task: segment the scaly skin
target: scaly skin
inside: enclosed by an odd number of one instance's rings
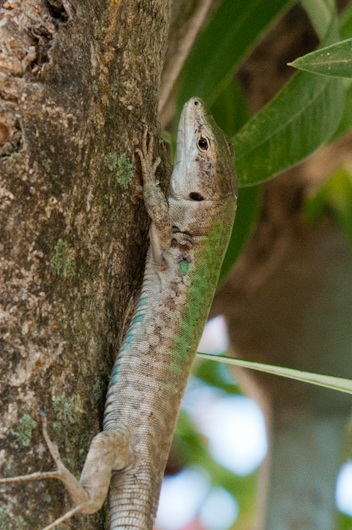
[[[231,232],[235,215],[237,194],[233,148],[231,142],[218,127],[199,99],[193,97],[184,107],[180,120],[174,171],[171,178],[171,192],[167,202],[155,180],[155,171],[159,161],[153,162],[153,144],[143,135],[142,150],[138,151],[142,164],[144,200],[151,219],[150,244],[140,299],[115,363],[107,397],[104,421],[104,432],[94,437],[79,484],[62,464],[55,445],[45,436],[58,468],[56,477],[63,481],[77,506],[74,510],[45,529],[50,529],[76,512],[91,513],[99,509],[104,501],[110,484],[111,530],[152,530],[157,508],[161,483],[169,452],[180,404],[205,322],[208,315],[217,284],[220,270]],[[43,474],[36,474],[35,478],[43,478]]]
[[[106,404],[104,430],[112,430],[122,423],[131,429],[134,456],[133,463],[123,471],[113,473],[110,491],[111,529],[124,528],[151,529],[154,521],[162,478],[169,452],[180,404],[201,335],[216,288],[220,269],[231,232],[236,207],[233,158],[233,152],[224,134],[213,126],[199,99],[192,99],[185,105],[181,119],[178,140],[178,151],[171,181],[171,195],[168,202],[169,225],[172,229],[172,235],[160,256],[155,250],[159,245],[153,241],[149,250],[140,300],[115,364]],[[211,136],[208,151],[201,151],[197,146],[199,137]],[[190,200],[189,194],[195,192],[208,200]],[[224,163],[232,168],[231,173],[224,173],[221,167]],[[154,189],[159,201],[163,200],[159,189]],[[220,151],[222,158],[221,165],[216,164]],[[206,125],[206,130],[199,130]]]

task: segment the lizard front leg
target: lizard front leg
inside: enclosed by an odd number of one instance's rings
[[[143,132],[141,149],[135,149],[139,156],[141,164],[143,181],[143,194],[145,205],[152,222],[149,233],[150,243],[155,264],[162,268],[166,266],[165,259],[165,252],[169,249],[171,242],[171,229],[168,205],[164,195],[161,190],[155,176],[156,169],[160,163],[160,159],[158,156],[154,162],[153,157],[153,143],[154,139],[153,135],[149,132],[149,143],[148,140],[148,130],[146,126]]]

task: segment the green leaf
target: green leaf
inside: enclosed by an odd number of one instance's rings
[[[178,420],[175,433],[176,437],[181,436],[183,441],[188,445],[188,451],[186,447],[186,453],[188,453],[189,461],[206,469],[211,478],[212,485],[220,485],[226,489],[235,496],[240,506],[240,515],[236,522],[236,527],[241,527],[240,523],[242,518],[246,520],[252,518],[253,510],[253,504],[257,481],[257,473],[253,473],[246,477],[238,476],[225,468],[214,459],[211,456],[207,450],[204,438],[195,429],[191,421],[185,413],[181,410]]]
[[[236,163],[240,186],[250,186],[267,180],[286,169],[296,164],[310,154],[330,138],[338,126],[344,110],[344,92],[341,80],[325,77],[318,80],[315,75],[301,72],[291,78],[290,82],[258,113],[251,119],[233,139],[237,156]]]
[[[228,248],[225,256],[220,275],[218,289],[223,284],[242,251],[245,244],[252,234],[256,224],[260,209],[261,199],[261,185],[241,189],[238,200],[236,218]],[[249,116],[249,110],[240,86],[234,78],[230,82],[212,105],[211,111],[217,123],[225,133],[231,136],[237,132],[248,120]]]
[[[225,256],[220,274],[219,283],[218,287],[221,286],[237,260],[246,242],[251,236],[256,224],[260,208],[261,198],[261,186],[254,186],[256,187],[244,188],[240,191],[238,200],[236,218],[228,248]],[[231,136],[237,132],[248,120],[249,116],[249,110],[240,86],[236,80],[231,80],[230,82],[212,105],[211,111],[217,123],[225,133]]]
[[[332,389],[347,393],[352,394],[352,380],[331,376],[306,372],[294,369],[254,362],[250,361],[246,361],[225,356],[218,356],[202,353],[197,353],[197,358],[206,359],[211,359],[215,361],[222,362],[236,366],[247,368],[300,381],[323,387]]]
[[[223,0],[207,26],[199,35],[182,73],[182,85],[177,104],[179,111],[186,100],[193,96],[202,97],[208,106],[212,104],[228,83],[232,75],[252,49],[272,21],[286,8],[291,4],[291,0],[235,0]]]
[[[248,121],[250,115],[247,103],[237,79],[231,79],[230,81],[213,103],[210,109],[216,122],[223,131],[230,137],[240,130],[243,125]]]
[[[345,106],[344,113],[341,120],[339,125],[333,136],[329,141],[332,142],[350,130],[352,126],[352,80],[347,78],[343,78],[343,83],[345,91]],[[341,40],[345,40],[352,37],[352,3],[347,6],[347,7],[343,12],[340,18],[340,32]]]
[[[312,73],[300,72],[294,75],[291,79],[275,97],[258,113],[249,121],[233,139],[237,156],[236,163],[240,186],[250,186],[267,180],[286,169],[293,166],[306,157],[332,136],[338,125],[344,111],[344,93],[342,80],[326,77],[317,79]],[[321,36],[329,23],[329,30],[324,40],[326,45],[338,39],[338,21],[334,3],[329,0],[322,1],[324,6],[324,18],[315,22]],[[313,10],[310,14],[312,18],[317,16],[318,11]],[[308,0],[305,4],[313,5],[312,0]]]
[[[340,32],[341,40],[345,40],[352,37],[352,4],[349,4],[345,10],[343,12],[340,18]]]
[[[229,273],[237,260],[243,249],[244,245],[250,238],[256,225],[257,219],[259,214],[261,201],[261,186],[252,186],[254,187],[242,188],[239,192],[238,203],[236,217],[229,244],[223,263],[220,274],[219,283],[219,287],[223,284],[226,277]]]
[[[338,516],[338,523],[337,528],[340,530],[352,530],[352,520],[351,516],[343,513],[339,513]]]
[[[242,395],[242,392],[239,386],[235,381],[229,367],[222,363],[218,363],[214,368],[214,363],[208,360],[197,363],[197,365],[192,372],[194,376],[211,386],[218,388],[231,395]]]
[[[345,106],[343,114],[340,122],[333,136],[329,141],[331,143],[343,135],[351,129],[352,125],[352,80],[346,78],[342,80],[344,86],[345,92]]]
[[[298,69],[321,75],[328,76],[352,78],[352,38],[326,47],[308,54],[297,59],[289,64]]]
[[[307,12],[316,31],[320,39],[320,40],[324,39],[328,32],[331,25],[332,20],[336,15],[336,8],[334,0],[301,0],[302,5]],[[333,38],[336,40],[336,34]]]

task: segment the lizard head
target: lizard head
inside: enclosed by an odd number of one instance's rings
[[[181,199],[192,201],[215,201],[231,195],[237,197],[237,186],[234,159],[234,149],[231,141],[217,125],[212,115],[206,108],[201,99],[192,97],[184,106],[180,118],[177,137],[177,146],[173,173],[171,179],[171,196],[177,200]]]

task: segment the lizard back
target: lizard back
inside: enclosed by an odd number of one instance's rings
[[[220,270],[231,232],[235,214],[237,194],[232,144],[216,124],[199,99],[193,98],[183,107],[178,134],[178,146],[167,209],[170,237],[166,245],[164,235],[157,236],[165,227],[159,227],[161,217],[165,218],[165,212],[159,216],[154,203],[147,209],[152,217],[151,240],[140,298],[115,363],[106,402],[104,430],[125,428],[129,431],[134,460],[125,469],[113,472],[110,490],[111,530],[125,528],[151,529],[155,518],[161,483],[171,444],[176,421],[181,401],[203,328],[208,315],[217,284]]]

